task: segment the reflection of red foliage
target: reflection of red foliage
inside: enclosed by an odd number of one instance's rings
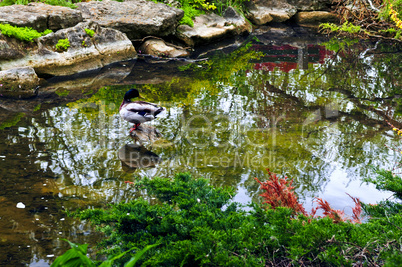
[[[254,67],[254,69],[261,70],[273,71],[276,67],[280,69],[283,73],[284,72],[288,73],[290,70],[295,69],[297,68],[298,64],[293,62],[278,62],[280,63],[272,62],[265,62],[263,63],[256,63]]]
[[[275,46],[253,45],[253,49],[264,53],[263,60],[265,59],[265,62],[255,64],[253,69],[260,70],[272,71],[276,68],[280,68],[279,69],[284,72],[288,72],[293,69],[296,69],[298,65],[298,48],[287,45],[279,46]],[[324,46],[316,45],[307,45],[306,49],[307,57],[309,63],[315,63],[322,64],[325,62],[325,58],[332,56],[334,52],[327,50]]]
[[[269,176],[269,180],[262,182],[255,178],[257,182],[261,185],[261,189],[266,191],[260,195],[266,200],[263,203],[269,204],[268,208],[274,209],[278,207],[287,207],[293,209],[297,213],[317,218],[316,213],[319,209],[323,210],[323,215],[332,219],[334,223],[350,220],[345,215],[343,211],[332,209],[327,201],[320,198],[315,198],[315,202],[317,203],[317,207],[313,208],[310,214],[307,213],[302,205],[298,201],[297,197],[293,191],[294,187],[292,186],[293,180],[288,180],[286,176],[280,180],[276,174],[271,172],[267,169]],[[360,215],[362,211],[360,199],[347,195],[351,197],[355,204],[355,208],[352,208],[353,213],[351,222],[352,221],[356,223],[361,223]]]

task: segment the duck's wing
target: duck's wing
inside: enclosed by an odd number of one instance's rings
[[[164,109],[164,108],[157,105],[156,104],[143,101],[137,101],[127,104],[126,109],[130,110],[130,111],[139,113],[139,114],[143,115],[147,114],[155,116],[162,112]]]

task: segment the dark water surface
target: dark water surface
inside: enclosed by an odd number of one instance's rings
[[[210,177],[212,185],[237,187],[235,200],[244,203],[259,200],[259,187],[253,177],[265,180],[266,168],[294,179],[297,195],[309,210],[314,197],[323,197],[335,208],[350,213],[353,202],[345,193],[360,198],[363,202],[374,203],[390,195],[361,182],[362,178],[374,175],[370,165],[391,169],[399,159],[398,154],[385,146],[397,146],[397,140],[385,119],[401,128],[402,74],[402,48],[396,44],[376,43],[328,39],[301,29],[283,28],[272,28],[270,32],[257,34],[255,39],[239,40],[198,55],[199,60],[191,64],[182,61],[158,62],[148,57],[132,62],[123,62],[102,70],[72,77],[54,77],[43,84],[38,97],[27,100],[0,99],[0,181],[2,188],[0,196],[0,266],[46,266],[67,249],[64,238],[77,243],[87,243],[94,247],[101,236],[87,223],[68,218],[63,211],[105,206],[110,203],[130,200],[145,193],[133,190],[126,182],[147,177],[171,177],[174,173],[187,171],[198,177]],[[131,125],[121,120],[118,114],[118,108],[126,89],[137,87],[148,101],[166,106],[167,110],[159,119],[147,124],[156,128],[164,136],[154,142],[136,143],[128,134]]]

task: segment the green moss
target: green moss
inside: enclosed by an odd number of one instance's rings
[[[70,91],[66,89],[62,90],[64,89],[59,89],[61,90],[57,90],[55,93],[59,96],[65,96],[69,95]]]
[[[39,105],[35,106],[34,111],[36,111],[40,110],[41,106],[41,104],[37,104]]]
[[[85,29],[85,32],[91,37],[93,37],[95,33],[93,30],[89,29]]]
[[[0,24],[0,30],[2,34],[9,37],[13,37],[20,40],[24,41],[33,42],[33,40],[40,37],[48,34],[52,32],[50,29],[48,29],[41,33],[31,28],[27,27],[21,27],[13,26],[9,24]]]
[[[0,130],[14,126],[25,116],[25,113],[17,113],[15,116],[9,119],[8,119],[4,122],[0,124]]]
[[[68,39],[68,38],[64,39],[59,39],[58,42],[55,47],[57,51],[58,50],[61,51],[65,51],[70,47],[70,43]]]

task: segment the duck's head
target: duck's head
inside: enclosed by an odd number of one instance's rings
[[[125,101],[130,101],[130,99],[135,98],[143,98],[140,95],[138,90],[134,88],[129,90],[125,93],[124,98]]]

